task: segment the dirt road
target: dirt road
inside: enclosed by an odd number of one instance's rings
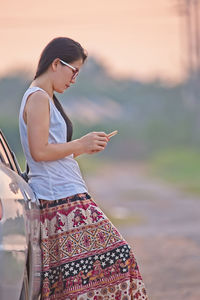
[[[165,183],[145,176],[138,167],[127,164],[119,164],[116,166],[111,165],[101,169],[96,175],[85,177],[90,193],[105,213],[111,217],[113,223],[132,247],[134,252],[149,295],[150,300],[200,300],[200,199],[187,195]]]

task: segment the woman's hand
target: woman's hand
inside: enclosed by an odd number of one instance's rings
[[[99,152],[105,149],[106,146],[109,139],[106,133],[104,132],[93,132],[89,133],[80,138],[79,141],[81,143],[82,153],[92,154],[93,153]]]

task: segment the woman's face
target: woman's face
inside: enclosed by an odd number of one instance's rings
[[[52,63],[53,73],[53,90],[59,93],[63,93],[66,89],[70,87],[70,85],[75,83],[76,82],[76,78],[74,78],[75,72],[80,70],[81,67],[83,63],[83,60],[81,59],[75,61],[68,64],[71,66],[65,65],[58,59],[57,59]],[[75,70],[71,69],[74,68]]]

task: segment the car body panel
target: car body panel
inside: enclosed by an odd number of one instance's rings
[[[19,166],[10,166],[11,164],[15,164],[12,153],[6,153],[10,151],[8,144],[6,151],[2,144],[2,140],[0,140],[0,213],[0,300],[19,300],[22,288],[25,269],[28,268],[29,286],[29,300],[37,299],[40,293],[41,273],[41,260],[40,237],[40,214],[39,203],[32,190],[25,180],[19,175]],[[7,162],[6,160],[9,155],[9,159]]]

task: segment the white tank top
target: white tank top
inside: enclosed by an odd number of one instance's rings
[[[48,96],[50,108],[50,121],[48,143],[66,143],[67,129],[65,121],[56,107],[53,101],[49,96],[46,91],[38,87],[30,87],[25,93],[22,99],[19,115],[19,125],[20,137],[23,150],[29,167],[28,182],[34,192],[39,199],[54,200],[66,197],[79,193],[88,192],[86,185],[82,177],[79,166],[72,154],[60,159],[53,161],[44,161],[36,162],[31,156],[28,143],[27,132],[27,127],[23,118],[23,113],[27,98],[31,94],[39,90],[45,92]]]

